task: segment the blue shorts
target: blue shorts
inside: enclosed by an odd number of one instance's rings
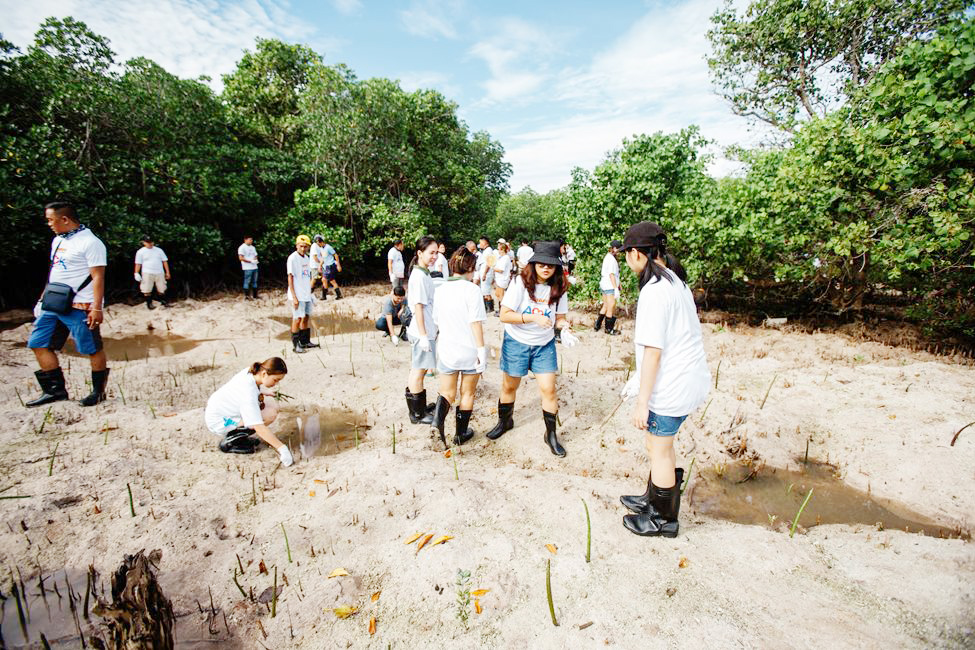
[[[556,373],[558,369],[558,364],[556,346],[554,338],[544,345],[526,345],[516,340],[505,331],[502,346],[500,364],[501,371],[510,377],[524,377],[530,369],[535,375],[542,374]]]
[[[337,276],[337,264],[332,264],[323,267],[323,275],[326,280],[334,280]]]
[[[648,419],[648,425],[647,432],[652,435],[664,437],[671,437],[675,435],[680,427],[687,417],[686,415],[677,417],[671,416],[658,415],[650,411]]]
[[[61,350],[66,342],[69,332],[73,339],[78,353],[86,355],[92,355],[101,350],[103,345],[100,333],[100,328],[90,329],[87,324],[87,311],[80,309],[73,309],[67,314],[60,314],[48,311],[42,311],[40,317],[35,320],[31,334],[27,343],[27,348],[46,348],[56,351]]]
[[[601,290],[602,295],[611,295],[615,294],[615,289],[609,289],[607,290]]]

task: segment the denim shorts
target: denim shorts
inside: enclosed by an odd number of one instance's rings
[[[615,289],[609,289],[607,290],[601,290],[602,295],[611,295],[615,294]]]
[[[311,316],[313,311],[313,299],[308,301],[299,301],[297,308],[293,308],[293,319],[300,319],[306,316]]]
[[[42,311],[40,316],[35,321],[27,344],[27,348],[46,348],[56,351],[61,350],[66,342],[69,331],[74,341],[77,351],[81,354],[90,356],[101,350],[103,346],[99,328],[89,329],[87,322],[87,311],[82,309],[73,309],[67,314],[61,314],[49,311]]]
[[[516,340],[505,331],[502,346],[500,364],[501,371],[510,377],[524,377],[530,369],[535,375],[542,374],[556,373],[558,369],[558,364],[556,346],[554,338],[544,345],[526,345]]]
[[[648,425],[647,432],[652,435],[664,437],[671,437],[675,435],[682,424],[686,419],[687,415],[678,417],[670,416],[658,415],[650,411],[648,419]]]
[[[419,344],[419,339],[409,335],[408,338],[411,345],[411,368],[416,369],[420,369],[435,370],[437,366],[436,353],[436,341],[431,339],[430,344],[431,348],[428,353],[420,349]]]
[[[437,362],[437,369],[438,373],[450,375],[451,374],[459,373],[463,375],[477,375],[481,374],[474,368],[461,369],[451,368],[447,367],[438,357]]]

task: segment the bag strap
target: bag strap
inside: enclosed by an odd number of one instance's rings
[[[54,247],[50,258],[48,282],[50,282],[50,275],[53,270],[54,258],[55,258],[61,241],[63,241],[63,238],[59,238]],[[85,280],[75,291],[76,294],[81,292],[93,279],[90,273]]]

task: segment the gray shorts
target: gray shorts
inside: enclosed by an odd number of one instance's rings
[[[430,340],[431,350],[427,352],[422,351],[419,346],[419,339],[415,338],[410,334],[408,338],[411,345],[411,367],[415,369],[424,369],[433,370],[437,368],[436,355],[436,340]]]
[[[447,368],[440,359],[437,359],[437,371],[441,374],[452,374],[459,373],[463,375],[475,375],[480,374],[475,368],[463,369]]]

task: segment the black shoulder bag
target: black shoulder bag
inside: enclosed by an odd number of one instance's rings
[[[76,290],[67,284],[54,282],[50,282],[50,271],[49,269],[49,280],[45,288],[41,301],[41,306],[43,310],[63,314],[67,314],[72,311],[74,300],[76,293],[82,291],[92,280],[90,273],[83,283]],[[54,260],[60,242],[55,247],[50,259],[50,269],[53,269]]]

